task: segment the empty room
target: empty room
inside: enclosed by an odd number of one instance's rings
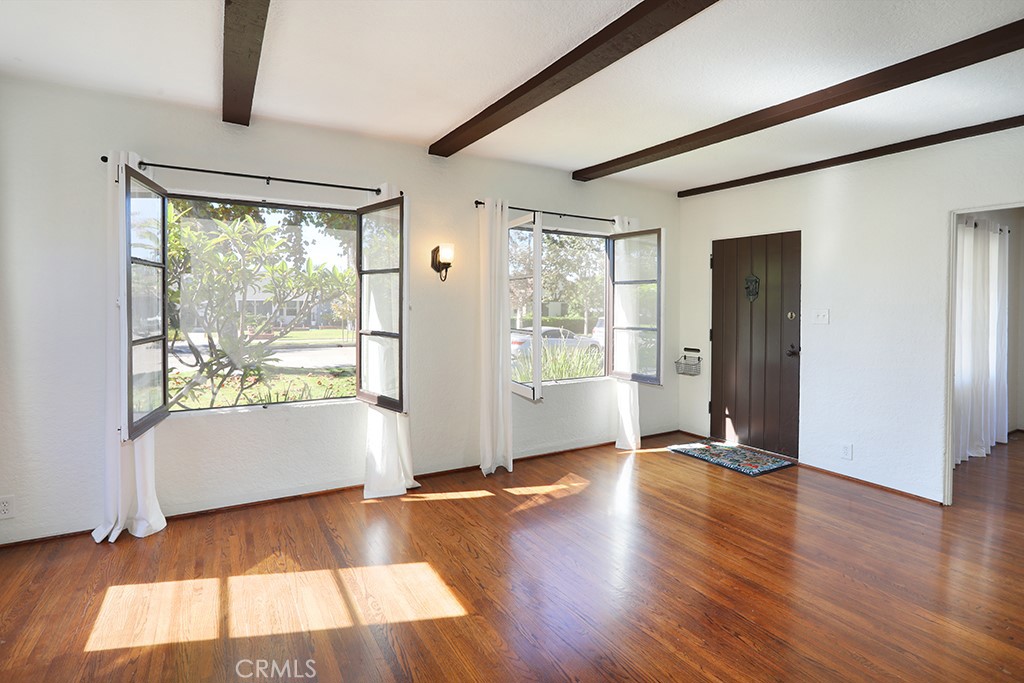
[[[0,681],[101,681],[1022,681],[1024,668],[1024,0],[0,0]]]

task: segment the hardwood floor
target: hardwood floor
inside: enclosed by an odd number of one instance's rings
[[[0,681],[64,681],[419,680],[424,681],[615,680],[820,681],[893,679],[927,681],[1024,680],[1024,445],[1019,432],[1009,446],[957,468],[954,507],[947,509],[795,466],[756,479],[660,449],[685,437],[677,434],[649,439],[634,457],[605,446],[516,463],[515,472],[483,478],[475,471],[422,478],[423,488],[402,499],[363,502],[357,490],[178,519],[158,536],[97,545],[86,535],[0,549]]]

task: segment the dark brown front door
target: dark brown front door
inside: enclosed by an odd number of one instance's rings
[[[712,351],[711,436],[794,457],[798,456],[800,343],[800,285],[801,239],[800,231],[714,241],[712,247]]]

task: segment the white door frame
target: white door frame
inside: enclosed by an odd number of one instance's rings
[[[964,214],[1024,208],[1024,202],[952,210],[949,215],[948,238],[949,248],[948,271],[946,363],[945,394],[945,421],[943,491],[943,505],[950,506],[953,502],[953,445],[952,440],[955,349],[955,337],[956,267],[957,252],[956,225],[956,216]]]

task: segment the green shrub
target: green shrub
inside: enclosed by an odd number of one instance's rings
[[[604,375],[604,355],[601,349],[595,346],[581,347],[570,347],[554,346],[552,347],[542,347],[541,353],[542,371],[542,381],[548,381],[596,377]],[[521,383],[532,383],[532,354],[519,353],[515,356],[512,363],[512,380]]]

